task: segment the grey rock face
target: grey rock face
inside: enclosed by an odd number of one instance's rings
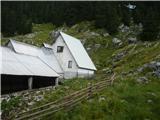
[[[104,33],[103,36],[105,37],[109,36],[109,33]]]
[[[124,26],[124,24],[121,24],[119,27],[119,29],[122,29]]]
[[[35,96],[34,100],[37,101],[41,101],[43,99],[43,95],[38,95],[40,96]]]
[[[124,51],[119,53],[113,57],[113,62],[115,62],[121,60],[127,53],[127,51]]]
[[[137,43],[137,38],[134,38],[130,37],[129,39],[128,37],[128,42],[129,44],[133,44]]]
[[[57,38],[59,34],[60,30],[56,31],[52,31],[50,35],[51,35],[52,38]]]
[[[101,44],[95,44],[94,48],[95,47],[97,49],[101,47]]]
[[[153,72],[156,76],[160,78],[160,70],[156,70],[158,71]]]
[[[141,77],[137,79],[137,82],[140,83],[145,84],[143,83],[148,83],[148,79],[145,77]]]
[[[30,106],[36,103],[32,101],[33,102],[29,102],[28,105]]]
[[[104,98],[106,97],[101,96],[100,95],[99,102],[107,100]]]
[[[109,74],[113,73],[112,69],[108,68],[106,68],[104,69],[101,70],[106,74]]]
[[[113,44],[118,45],[123,42],[121,40],[117,38],[113,38],[112,40]]]
[[[90,51],[92,49],[89,47],[85,49],[88,51]]]
[[[101,36],[97,33],[93,32],[89,33],[93,36]]]
[[[147,101],[148,103],[152,103],[154,102],[150,99],[148,99]]]
[[[36,34],[34,33],[30,33],[32,34],[27,34],[26,36],[27,38],[31,38],[35,37]]]
[[[129,32],[129,30],[130,30],[128,26],[124,26],[121,30],[123,32]]]
[[[145,64],[141,67],[137,69],[138,72],[142,72],[146,69],[148,68],[152,71],[153,75],[154,75],[160,78],[160,62],[154,61],[151,62],[147,64]]]

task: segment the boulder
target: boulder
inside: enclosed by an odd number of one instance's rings
[[[106,100],[104,96],[100,96],[99,101],[99,102],[104,101]]]
[[[112,69],[108,68],[106,68],[102,69],[103,72],[107,74],[109,74],[113,73]]]
[[[123,26],[123,29],[122,27],[121,32],[130,32],[130,30],[128,26]]]
[[[152,45],[152,43],[146,42],[145,41],[144,45],[146,48],[149,47],[153,46]]]
[[[160,62],[156,61],[152,61],[152,62],[145,64],[141,67],[137,69],[138,72],[142,72],[147,68],[149,68],[152,72],[152,74],[160,78]]]
[[[147,83],[148,83],[148,79],[145,77],[139,77],[137,80],[137,82],[142,84]]]
[[[152,103],[154,102],[150,99],[148,99],[147,101],[148,103]]]
[[[153,72],[156,76],[160,78],[160,70],[156,70],[158,71]]]
[[[143,72],[144,68],[142,67],[141,67],[137,69],[137,72]]]
[[[23,97],[23,99],[24,101],[28,101],[28,97]]]
[[[105,37],[109,36],[109,33],[104,33],[103,36]]]
[[[121,24],[119,27],[119,29],[123,29],[124,25],[125,24]]]
[[[88,51],[90,51],[92,49],[89,47],[85,49]]]
[[[63,87],[67,90],[71,87],[68,86]]]
[[[50,89],[48,88],[46,88],[46,91],[50,91]]]
[[[38,94],[42,91],[36,91],[36,94]]]
[[[27,92],[22,95],[24,96],[28,96],[29,94],[28,90]]]
[[[75,29],[78,25],[76,24],[72,26],[71,29]]]
[[[129,44],[133,44],[137,43],[137,38],[135,36],[134,38],[130,37],[129,39],[128,37],[128,42]]]
[[[43,95],[38,95],[40,96],[35,96],[34,100],[36,101],[40,101],[44,98]]]
[[[27,38],[31,38],[35,37],[35,33],[30,33],[32,34],[27,34],[26,36]]]
[[[31,106],[36,103],[32,101],[33,102],[28,102],[28,105]]]
[[[94,48],[95,47],[97,49],[101,47],[101,44],[95,44]]]
[[[121,60],[127,53],[127,51],[124,51],[119,53],[113,57],[113,62],[115,62]]]
[[[157,95],[155,93],[151,92],[147,92],[147,94],[153,96],[151,97],[156,97]]]
[[[121,40],[117,38],[113,38],[112,41],[114,44],[118,44],[121,43]]]
[[[122,41],[121,40],[117,38],[113,38],[112,41],[112,42],[114,45],[118,45],[118,46],[122,45]]]
[[[93,36],[101,36],[97,33],[93,32],[89,33]]]
[[[57,38],[59,34],[60,30],[56,30],[58,31],[52,31],[50,34],[52,38]]]
[[[129,73],[125,72],[120,73],[124,76],[125,76]]]
[[[1,96],[1,101],[5,100],[8,101],[12,98],[8,95],[4,95],[6,96]]]

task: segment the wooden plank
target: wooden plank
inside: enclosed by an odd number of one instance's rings
[[[42,109],[45,107],[47,107],[51,105],[57,104],[59,102],[64,100],[65,99],[70,98],[75,95],[77,95],[81,92],[86,91],[84,90],[88,90],[89,87],[88,87],[86,88],[85,88],[79,91],[73,93],[73,94],[66,96],[65,97],[60,99],[61,100],[57,100],[53,102],[48,103],[39,107],[34,108],[28,111],[20,113],[18,113],[17,117],[21,115],[23,115],[37,110]]]
[[[115,74],[116,76],[115,72],[114,74],[111,78],[111,84],[112,86],[115,79]]]
[[[92,96],[94,93],[103,89],[109,85],[108,83],[110,82],[112,86],[114,80],[115,74],[110,78],[112,79],[108,80],[104,80],[99,82],[92,85],[92,84],[88,87],[75,92],[69,95],[64,97],[59,100],[57,100],[53,102],[48,103],[39,107],[31,109],[32,110],[21,113],[17,114],[20,115],[25,114],[29,114],[29,115],[22,116],[16,119],[19,120],[32,117],[32,119],[34,115],[35,117],[33,118],[37,118],[42,117],[46,115],[48,115],[57,111],[61,110],[61,108],[66,107],[70,107],[75,106],[73,105],[78,103],[76,102],[80,102],[85,97],[86,99]],[[46,111],[51,111],[49,110],[54,110],[50,112],[49,112]],[[39,111],[35,112],[34,111],[38,110]],[[48,107],[45,109],[43,108]],[[28,113],[32,112],[31,114]],[[47,113],[46,113],[44,112],[48,112]]]
[[[66,104],[69,103],[74,100],[77,100],[72,98],[71,100],[67,101],[64,102],[60,104],[54,105],[51,107],[43,110],[37,111],[39,112],[35,112],[31,114],[19,117],[19,118],[16,119],[19,120],[31,117],[35,115],[37,115],[50,110],[55,108],[55,109],[64,105],[68,105]],[[85,91],[84,94],[86,94]]]
[[[55,110],[44,114],[42,114],[40,115],[30,119],[30,120],[34,120],[48,115],[52,114],[60,110],[58,109]],[[77,102],[87,96],[85,95],[86,96],[82,96],[81,98],[74,100],[72,104]],[[63,109],[63,108],[62,107],[62,109]]]

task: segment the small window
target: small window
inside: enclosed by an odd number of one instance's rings
[[[62,46],[57,46],[57,53],[62,52],[63,52],[63,48],[65,47]]]
[[[72,68],[72,61],[68,61],[68,68]]]

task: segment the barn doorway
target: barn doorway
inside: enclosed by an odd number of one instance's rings
[[[56,78],[52,77],[44,77],[38,76],[34,76],[33,79],[33,84],[32,88],[34,89],[39,88],[50,86],[54,86],[55,84],[55,82]]]
[[[6,94],[15,92],[28,89],[28,76],[14,75],[1,75],[1,92],[2,94]]]
[[[3,75],[5,74],[1,75],[1,94],[7,94],[15,92],[24,90],[28,90],[28,80],[31,76],[15,75]],[[33,76],[32,90],[33,89],[35,89],[49,86],[53,86],[55,85],[56,77],[47,77],[37,76]]]

